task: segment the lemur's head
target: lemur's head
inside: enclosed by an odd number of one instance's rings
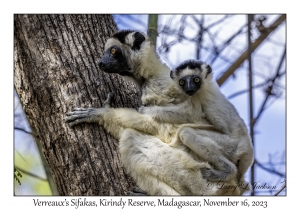
[[[191,96],[195,94],[201,87],[205,82],[206,81],[211,81],[212,79],[212,71],[211,67],[203,62],[195,60],[187,60],[182,63],[173,70],[170,72],[170,76],[179,86],[185,93]]]
[[[114,34],[110,39],[108,39],[105,45],[105,52],[99,63],[100,69],[108,73],[117,73],[123,76],[133,77],[133,70],[139,65],[138,58],[142,56],[140,51],[143,45],[145,45],[148,40],[145,34],[137,31],[128,30],[124,30]]]

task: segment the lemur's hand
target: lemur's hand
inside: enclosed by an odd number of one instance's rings
[[[70,112],[66,113],[65,122],[67,122],[69,125],[71,127],[77,124],[82,123],[95,123],[102,124],[102,116],[109,111],[111,101],[114,95],[113,93],[109,93],[108,96],[107,100],[104,103],[104,108],[74,108],[72,112]]]
[[[138,112],[142,114],[146,114],[151,115],[152,113],[153,107],[151,106],[140,106],[138,110]]]
[[[145,106],[140,106],[138,110],[139,113],[144,114],[145,114],[146,108]]]
[[[74,108],[72,112],[70,112],[66,113],[65,122],[67,122],[69,125],[71,127],[77,124],[82,123],[97,123],[102,124],[101,120],[103,115],[103,114],[107,113],[108,110],[105,108]]]
[[[114,96],[114,93],[110,92],[108,95],[107,99],[105,100],[107,101],[105,101],[103,106],[106,108],[110,108],[111,106],[111,101]]]

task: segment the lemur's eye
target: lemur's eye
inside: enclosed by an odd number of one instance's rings
[[[199,83],[200,82],[200,78],[196,77],[195,79],[194,77],[194,81],[195,83]]]
[[[110,52],[112,52],[110,53],[114,55],[116,53],[116,49],[114,48],[112,48]]]
[[[179,82],[179,83],[182,87],[185,83],[184,80],[180,79]]]

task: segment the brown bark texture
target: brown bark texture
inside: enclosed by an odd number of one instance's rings
[[[15,14],[14,19],[14,84],[23,106],[31,127],[36,131],[43,146],[43,151],[60,195],[124,195],[133,185],[132,179],[127,175],[122,163],[118,149],[118,141],[112,138],[101,126],[94,124],[83,124],[70,128],[64,121],[65,113],[76,107],[101,107],[106,99],[109,92],[113,92],[115,96],[112,105],[114,107],[138,107],[138,91],[132,83],[126,83],[120,76],[102,73],[97,64],[103,53],[105,41],[118,30],[111,15],[78,15],[42,14],[38,15],[30,14]]]

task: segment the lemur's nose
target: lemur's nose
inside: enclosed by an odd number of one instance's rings
[[[192,90],[186,90],[186,94],[190,95],[190,96],[194,94],[196,91]]]
[[[103,69],[104,65],[101,61],[100,61],[98,65],[99,65],[100,69]]]

